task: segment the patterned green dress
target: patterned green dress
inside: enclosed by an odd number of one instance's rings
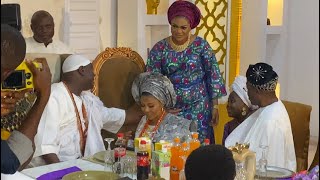
[[[213,51],[208,42],[200,37],[196,37],[194,41],[183,51],[179,52],[174,51],[168,42],[164,39],[155,44],[150,53],[147,62],[146,71],[158,72],[161,73],[169,78],[174,86],[177,96],[177,102],[175,107],[183,110],[177,115],[187,119],[192,120],[197,122],[198,128],[199,138],[202,143],[205,138],[209,138],[211,143],[214,143],[214,138],[213,129],[211,124],[213,104],[212,106],[212,100],[226,95],[226,89]]]

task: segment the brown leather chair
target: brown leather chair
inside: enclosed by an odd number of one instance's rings
[[[123,109],[127,109],[136,103],[135,102],[131,94],[131,87],[134,80],[137,75],[144,72],[145,66],[144,62],[140,55],[136,52],[128,48],[122,47],[117,48],[107,48],[97,56],[93,63],[95,75],[93,94],[98,95],[106,107],[114,107]],[[119,131],[120,132],[135,131],[138,124],[128,126],[124,125]],[[103,129],[101,133],[103,138],[107,137],[111,137],[115,138],[117,136]]]
[[[312,108],[311,106],[295,102],[286,101],[282,101],[284,104],[286,108],[290,118],[292,131],[296,156],[297,164],[297,172],[308,169],[308,152],[309,146],[310,130],[309,126],[310,122],[310,116]]]

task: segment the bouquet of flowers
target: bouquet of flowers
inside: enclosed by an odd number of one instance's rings
[[[296,174],[291,178],[294,180],[319,180],[319,165],[315,166],[310,172],[306,172],[308,171],[306,170]]]

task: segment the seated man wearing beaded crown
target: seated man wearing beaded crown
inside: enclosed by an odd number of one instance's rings
[[[229,135],[225,142],[225,147],[233,146],[236,142],[243,143],[250,143],[250,149],[256,153],[257,162],[262,156],[262,150],[261,146],[267,146],[266,157],[269,166],[274,166],[289,169],[295,172],[296,168],[296,159],[292,133],[290,120],[284,104],[276,96],[275,91],[278,80],[278,76],[277,74],[270,65],[263,63],[258,63],[254,65],[250,65],[246,73],[248,94],[251,103],[260,107],[259,109],[252,114]]]

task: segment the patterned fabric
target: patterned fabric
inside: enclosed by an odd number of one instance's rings
[[[138,76],[134,81],[132,87],[132,94],[136,102],[140,103],[140,100],[142,93],[146,92],[151,94],[163,104],[165,108],[173,108],[176,103],[176,96],[175,91],[171,82],[168,78],[159,73],[154,73],[146,72],[138,75]]]
[[[182,0],[178,1],[175,1],[169,8],[167,14],[167,15],[169,23],[170,25],[172,20],[173,19],[178,16],[182,16],[188,19],[190,24],[191,29],[193,29],[199,25],[201,17],[201,13],[198,7],[194,4],[190,2]]]
[[[15,111],[5,116],[2,116],[1,119],[1,129],[4,129],[10,132],[11,132],[14,130],[18,130],[22,123],[25,118],[35,102],[36,98],[36,95],[34,94],[27,93],[25,98],[24,98],[17,102],[16,106],[15,107]]]
[[[202,143],[205,138],[210,138],[210,142],[214,143],[214,138],[213,129],[211,125],[212,113],[212,100],[226,95],[226,89],[213,51],[207,41],[206,41],[198,36],[186,50],[179,52],[174,51],[166,40],[164,39],[158,42],[152,49],[148,58],[146,67],[146,71],[159,72],[167,76],[171,81],[174,86],[177,96],[177,101],[175,108],[183,109],[178,115],[187,119],[197,121],[199,138]]]
[[[188,120],[178,116],[168,113],[164,118],[155,134],[153,138],[153,142],[158,142],[161,140],[169,141],[171,142],[176,137],[180,137],[181,139],[185,136],[189,134],[190,134],[189,128],[191,125],[191,121]],[[143,116],[137,128],[135,135],[136,139],[140,134],[146,122],[146,116]],[[154,128],[154,126],[149,126],[149,127],[146,131],[147,133],[152,131]]]

